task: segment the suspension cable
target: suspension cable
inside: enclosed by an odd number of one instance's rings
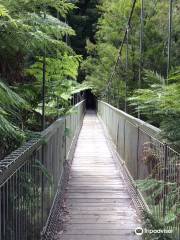
[[[46,85],[45,87],[46,83],[46,43],[44,43],[43,59],[43,70],[42,68],[43,74],[42,89],[42,130],[44,130],[46,126],[45,121],[45,89]],[[46,5],[44,5],[43,16],[45,22],[46,19]]]
[[[144,38],[144,0],[141,0],[141,10],[140,25],[140,55],[139,70],[139,88],[141,88],[142,75],[143,59],[143,50],[144,46],[143,42]]]
[[[144,55],[143,57],[144,45],[144,41],[143,43],[144,39],[144,0],[141,0],[141,10],[140,25],[140,54],[139,69],[139,78],[138,85],[139,89],[141,88],[142,84],[142,73],[143,65],[143,61]],[[139,105],[138,108],[138,118],[140,118],[140,114]]]
[[[105,89],[105,93],[102,95],[105,96],[106,94],[107,92],[108,94],[108,88],[109,90],[112,80],[112,79],[116,71],[116,69],[118,65],[120,59],[121,53],[122,55],[122,50],[125,43],[126,42],[127,34],[129,30],[132,18],[134,11],[137,1],[138,0],[134,0],[131,10],[128,20],[127,26],[125,31],[123,39],[118,52],[118,56],[114,66],[113,70],[107,83],[107,85]]]
[[[127,112],[127,86],[129,75],[128,71],[129,61],[129,28],[127,28],[126,41],[126,71],[125,86],[125,100],[124,111]]]
[[[171,53],[172,37],[172,10],[173,0],[169,0],[169,24],[168,29],[169,27],[168,32],[168,52],[167,67],[167,79],[169,76],[171,61]]]

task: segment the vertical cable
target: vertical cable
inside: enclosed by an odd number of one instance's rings
[[[124,109],[125,107],[125,112],[127,112],[127,90],[128,78],[129,74],[128,73],[129,57],[129,25],[127,26],[126,43],[126,71],[125,86],[125,105]]]
[[[166,197],[167,199],[167,185],[166,187],[167,183],[167,165],[168,155],[168,151],[167,144],[164,144],[164,149],[163,147],[164,151],[164,164],[163,162],[164,166],[163,181],[164,182],[163,197],[163,218],[165,218],[166,214],[166,209],[167,205],[166,207],[167,204],[166,199],[167,201]]]
[[[118,63],[120,55],[121,56],[124,44],[125,44],[127,37],[127,28],[126,28],[123,39],[119,48],[118,52],[118,56],[115,63],[113,70],[111,73],[110,77],[106,85],[105,90],[103,94],[103,98],[105,95],[106,97],[109,104],[110,98],[110,96],[109,96],[108,92],[110,91],[109,87],[111,83],[116,70]],[[130,25],[134,11],[137,1],[138,0],[134,0],[133,3],[130,14],[128,20],[127,26],[131,26]],[[106,94],[107,94],[108,94],[107,97]]]
[[[140,89],[142,85],[142,77],[143,61],[143,48],[144,32],[144,0],[141,0],[141,9],[140,24],[140,55],[139,70],[139,75],[138,88]],[[140,111],[138,106],[138,118],[140,118]]]
[[[112,80],[112,105],[116,107],[116,74]]]
[[[46,129],[45,128],[45,92],[46,76],[46,43],[44,43],[43,61],[43,78],[42,95],[42,130]],[[44,176],[42,172],[41,185],[42,192],[41,199],[41,217],[42,227],[44,223]],[[42,156],[41,161],[42,165],[44,165],[45,157],[45,148],[43,143],[42,145]],[[44,21],[45,23],[46,15],[46,7],[44,4]]]
[[[45,92],[46,76],[46,43],[44,43],[43,59],[43,75],[42,90],[42,130],[46,129],[45,128]],[[44,21],[45,23],[46,15],[46,8],[44,5]]]
[[[118,70],[116,76],[118,78],[115,78],[114,83],[114,106],[118,108],[119,106],[119,80],[118,75],[119,77]],[[119,65],[120,61],[120,57],[119,55],[118,62],[118,68],[120,64]],[[118,69],[119,71],[119,68]]]
[[[169,20],[168,29],[169,27],[168,32],[168,52],[167,67],[167,78],[168,80],[170,70],[171,62],[171,52],[172,36],[172,14],[173,0],[169,0]]]
[[[59,118],[59,96],[56,96],[57,104],[57,118]],[[57,37],[56,35],[57,41],[59,41],[59,37],[58,26],[57,28]],[[57,11],[57,17],[56,15],[58,21],[60,18],[58,10]],[[56,57],[58,60],[58,49],[57,47],[56,53]]]

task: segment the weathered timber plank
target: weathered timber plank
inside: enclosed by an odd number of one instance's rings
[[[81,206],[72,206],[68,208],[71,210],[73,211],[71,212],[76,211],[87,211],[87,212],[91,211],[95,212],[102,211],[106,212],[107,210],[110,211],[114,211],[118,212],[118,211],[122,212],[122,208],[124,213],[124,211],[129,212],[133,212],[136,210],[133,210],[130,208],[126,206],[127,207],[120,205],[122,206],[110,206],[112,207],[108,206],[83,206],[85,207]]]
[[[131,229],[117,229],[119,230],[115,229],[69,229],[67,231],[69,236],[70,234],[75,235],[81,235],[79,234],[84,235],[107,235],[112,236],[119,235],[117,236],[122,235],[132,235],[132,236],[134,235],[134,231]],[[137,226],[133,226],[135,230],[135,228]],[[93,232],[91,231],[93,230]],[[66,235],[66,232],[65,233]]]
[[[91,199],[86,199],[88,198],[84,199],[85,198],[81,199],[69,199],[67,198],[66,202],[69,203],[69,202],[73,203],[71,202],[75,203],[79,202],[80,203],[112,203],[110,204],[120,203],[131,202],[132,200],[130,198],[126,199],[125,200],[121,198],[122,199],[109,199],[111,198],[105,199],[102,198],[98,199],[97,198]]]
[[[89,206],[89,208],[96,207],[110,207],[108,208],[115,207],[126,207],[124,208],[128,207],[128,208],[133,206],[133,203],[129,200],[125,202],[124,201],[112,203],[113,202],[78,202],[70,201],[66,202],[67,207],[84,207],[88,208]]]
[[[83,187],[78,186],[78,187],[73,186],[72,188],[72,186],[68,188],[68,192],[71,193],[89,193],[87,192],[95,193],[99,192],[100,193],[106,193],[110,194],[114,192],[118,192],[116,191],[118,190],[122,192],[126,193],[126,188],[124,187],[110,187],[106,188],[94,186],[94,187],[87,186],[85,187],[87,188]]]
[[[110,223],[119,224],[119,222],[125,221],[129,223],[127,224],[133,223],[131,224],[138,222],[138,223],[141,221],[138,221],[135,215],[130,218],[129,216],[115,215],[97,215],[93,214],[95,215],[77,215],[67,216],[68,223],[83,223],[81,224],[90,223],[97,223],[95,224],[102,223]]]
[[[96,225],[101,224],[111,224],[115,225],[116,224],[120,226],[122,225],[122,222],[126,221],[128,222],[128,226],[130,226],[130,229],[134,229],[134,227],[131,228],[131,226],[135,224],[134,222],[136,219],[129,220],[129,218],[124,218],[120,217],[112,219],[108,219],[110,218],[105,216],[107,218],[88,218],[88,220],[86,216],[86,218],[72,218],[68,220],[68,223],[71,224],[81,224],[83,228],[84,226],[84,224],[92,224],[96,223]],[[139,227],[141,225],[140,221],[139,223]]]
[[[67,193],[66,197],[67,196],[69,198],[91,198],[95,199],[93,198],[100,199],[98,198],[103,199],[107,198],[110,199],[117,199],[122,198],[120,199],[124,198],[123,199],[129,198],[129,194],[127,193],[114,193],[110,194],[106,193],[87,193],[83,192],[85,193]]]
[[[126,221],[122,221],[117,224],[108,223],[104,223],[96,224],[98,223],[86,224],[66,224],[65,223],[64,228],[66,231],[70,229],[71,230],[124,230],[131,229],[131,231],[134,227],[134,229],[139,226],[139,224],[129,223],[128,222],[128,225]],[[86,234],[88,233],[83,233]]]
[[[98,210],[92,211],[94,210],[90,211],[84,210],[86,211],[80,210],[71,210],[69,214],[70,216],[73,215],[87,215],[85,216],[92,215],[98,215],[96,216],[103,215],[111,215],[109,216],[113,215],[124,216],[132,217],[133,215],[135,216],[137,215],[133,212],[131,211],[124,211],[126,210],[119,211],[115,210],[117,211],[107,211],[109,210],[103,211],[96,211]]]

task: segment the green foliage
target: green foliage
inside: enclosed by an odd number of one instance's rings
[[[40,170],[41,173],[42,171],[43,176],[47,179],[49,184],[52,185],[53,183],[53,179],[51,175],[47,169],[41,162],[41,160],[40,162],[37,158],[35,161],[35,164],[33,166],[36,170],[36,171]]]
[[[10,16],[8,11],[5,7],[4,5],[0,4],[0,17],[3,18],[8,17],[6,18],[10,19]]]
[[[13,90],[13,91],[4,84],[0,83],[0,99],[2,104],[0,104],[0,134],[3,142],[2,149],[0,153],[1,157],[18,146],[27,137],[29,140],[30,131],[41,131],[42,95],[43,63],[44,55],[46,58],[46,65],[45,69],[46,79],[45,93],[46,97],[46,121],[48,125],[58,117],[68,111],[71,105],[70,101],[72,94],[77,93],[88,87],[84,84],[81,85],[76,82],[81,57],[75,54],[73,50],[64,41],[66,36],[72,36],[76,34],[73,29],[64,22],[67,14],[74,9],[74,4],[65,0],[42,0],[38,1],[32,0],[0,0],[0,30],[1,34],[0,41],[0,76]],[[13,140],[15,143],[11,144]],[[9,146],[10,143],[13,147]]]
[[[96,24],[98,20],[99,15],[98,10],[96,6],[100,1],[98,0],[92,0],[88,1],[80,0],[75,2],[77,7],[71,12],[72,13],[67,15],[67,20],[70,26],[76,31],[76,35],[75,36],[71,36],[67,40],[71,42],[72,49],[73,48],[77,54],[81,54],[85,57],[87,56],[86,43],[89,40],[95,42],[95,38]],[[81,72],[80,75],[82,74],[83,75],[83,72]],[[81,79],[79,80],[83,80],[85,79]],[[83,76],[79,76],[82,77],[84,77]]]
[[[18,113],[20,109],[27,108],[27,104],[24,99],[23,99],[9,88],[8,86],[1,81],[0,82],[0,100],[1,98],[0,107],[0,135],[1,137],[5,137],[9,136],[14,138],[18,137],[22,139],[23,137],[23,132],[17,127],[15,127],[14,123],[15,123],[19,113]]]
[[[167,224],[163,222],[162,222],[153,214],[146,212],[144,212],[144,218],[145,222],[144,226],[146,229],[153,230],[160,230],[169,229]],[[143,235],[143,239],[146,240],[172,240],[176,239],[175,234],[163,233],[154,233],[148,234],[150,233],[146,233]]]
[[[118,49],[120,45],[128,19],[132,4],[132,1],[117,0],[112,2],[104,0],[99,5],[99,9],[101,16],[99,19],[97,28],[98,30],[96,34],[97,43],[93,46],[89,40],[87,43],[87,48],[89,51],[89,56],[85,62],[82,67],[87,75],[86,79],[93,87],[95,94],[100,96],[106,87],[115,63],[118,53]],[[112,87],[115,87],[119,95],[123,98],[124,92],[124,69],[118,69],[118,73],[114,77],[112,86],[117,81],[117,85]],[[125,60],[125,49],[123,49],[123,53],[122,60]],[[139,2],[136,7],[136,11],[139,12]],[[136,15],[133,19],[136,23],[138,19]]]
[[[27,109],[28,105],[24,99],[22,98],[8,87],[4,82],[0,81],[0,134],[0,158],[4,157],[6,153],[11,151],[15,148],[13,147],[18,147],[25,139],[25,134],[23,131],[23,124],[21,116],[23,109]]]
[[[174,224],[175,222],[179,222],[179,218],[180,208],[178,200],[178,190],[176,182],[167,182],[164,186],[164,181],[149,177],[149,178],[143,180],[139,180],[137,181],[137,185],[140,190],[143,194],[146,201],[153,215],[145,213],[145,226],[150,229],[165,229],[174,228]],[[164,202],[164,194],[163,196],[164,188],[166,186],[167,191],[166,200],[166,207],[165,216],[163,216],[163,212],[162,210]],[[167,239],[172,238],[173,240],[172,234],[163,235],[159,234],[154,234],[154,236],[152,235],[155,239],[162,239],[163,236],[167,238]],[[150,239],[151,235],[149,236],[147,235],[145,239]],[[175,235],[177,229],[173,229]],[[169,166],[169,172],[172,167],[173,166]]]
[[[52,8],[60,12],[61,16],[65,14],[72,8],[72,4],[60,0],[56,1],[49,0],[35,1],[24,1],[14,0],[12,1],[3,1],[4,8],[6,8],[9,14],[13,20],[13,25],[11,20],[6,18],[0,19],[1,24],[2,28],[2,35],[0,40],[2,44],[0,49],[3,53],[7,51],[9,55],[7,56],[9,57],[17,51],[21,51],[23,54],[31,51],[37,51],[43,48],[43,44],[46,44],[47,48],[51,51],[54,46],[54,51],[57,50],[62,51],[62,45],[66,49],[68,49],[66,45],[61,41],[60,41],[65,34],[74,34],[74,31],[66,24],[62,22],[52,15],[49,9]],[[44,15],[44,11],[45,13],[45,18]],[[12,53],[12,49],[14,50]]]
[[[105,100],[109,100],[111,104],[125,110],[125,99],[126,95],[130,99],[127,110],[132,115],[138,116],[137,112],[140,111],[142,119],[162,128],[162,133],[163,139],[173,144],[178,146],[180,138],[179,134],[180,130],[177,126],[179,126],[179,72],[178,67],[180,64],[179,60],[180,34],[179,26],[180,20],[178,12],[180,5],[178,1],[173,1],[173,21],[172,36],[171,63],[172,73],[168,80],[166,79],[168,30],[168,24],[169,2],[161,0],[157,1],[150,0],[144,2],[143,50],[142,58],[143,60],[143,66],[141,86],[139,84],[140,49],[140,21],[141,1],[137,1],[128,33],[128,70],[126,70],[127,45],[125,40],[118,64],[115,71],[114,67],[117,57],[119,48],[122,42],[130,13],[132,5],[132,1],[128,0],[120,0],[110,1],[104,0],[99,3],[98,9],[101,16],[98,21],[96,36],[96,44],[87,40],[87,48],[89,55],[85,62],[81,65],[86,74],[86,79],[92,87],[95,94]],[[110,82],[109,81],[114,70],[114,74]]]
[[[86,83],[81,84],[77,83],[76,80],[78,72],[79,64],[81,61],[81,57],[77,55],[73,56],[65,54],[64,56],[60,55],[56,58],[46,58],[46,115],[51,117],[64,114],[71,106],[69,102],[73,94],[78,93],[89,88],[89,87]],[[37,92],[41,90],[43,61],[42,57],[38,57],[36,63],[26,70],[26,73],[31,77],[37,78],[34,85],[38,90]],[[35,102],[38,104],[35,108],[36,111],[41,113],[41,103]],[[23,93],[26,97],[27,88],[26,88]]]
[[[161,135],[165,140],[174,145],[178,147],[180,144],[180,127],[179,129],[180,117],[180,74],[179,69],[172,71],[168,80],[168,85],[163,84],[166,80],[161,76],[151,71],[145,71],[145,81],[147,84],[148,88],[141,89],[134,91],[133,97],[129,98],[131,105],[136,107],[136,111],[140,110],[141,114],[150,122],[156,125],[159,124],[162,131]]]
[[[25,221],[27,224],[26,228],[28,239],[39,239],[40,231],[39,226],[39,222],[40,216],[38,212],[42,205],[42,192],[44,195],[46,200],[52,198],[52,192],[54,195],[53,188],[53,180],[51,175],[38,159],[32,160],[21,167],[16,175],[16,182],[19,184],[13,184],[13,191],[8,189],[5,191],[9,209],[11,209],[9,212],[10,219],[7,223],[6,229],[6,233],[7,239],[10,239],[11,237],[16,235],[16,228],[14,227],[14,223],[16,220],[16,214],[22,219],[22,225]],[[41,183],[42,175],[46,183],[43,187]],[[32,226],[35,229],[32,235]]]

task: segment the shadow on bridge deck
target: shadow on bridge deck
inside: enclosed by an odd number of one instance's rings
[[[85,116],[81,132],[78,139],[70,174],[70,178],[65,196],[65,201],[67,208],[66,220],[64,224],[64,230],[57,239],[62,240],[117,240],[121,239],[126,240],[131,240],[140,239],[134,233],[135,228],[140,225],[140,220],[137,214],[131,198],[129,194],[121,172],[116,165],[108,143],[108,139],[101,123],[93,111],[88,111]]]

